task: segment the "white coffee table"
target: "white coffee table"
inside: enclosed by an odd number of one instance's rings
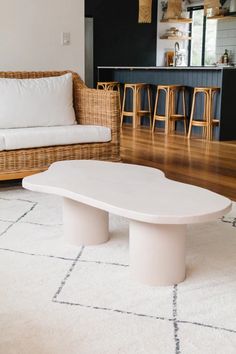
[[[94,245],[108,241],[109,237],[108,212],[128,218],[130,229],[130,268],[134,277],[141,282],[151,285],[170,285],[179,283],[185,279],[185,254],[186,228],[187,224],[200,223],[215,220],[229,212],[232,204],[229,199],[205,189],[173,181],[166,178],[162,172],[156,169],[142,166],[90,160],[73,160],[53,163],[47,171],[27,177],[23,179],[23,187],[33,191],[49,193],[59,195],[64,198],[63,209],[64,235],[67,240],[77,245]]]

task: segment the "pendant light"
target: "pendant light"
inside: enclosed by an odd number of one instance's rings
[[[152,17],[152,0],[139,0],[139,13],[138,22],[141,23],[151,23]]]
[[[204,0],[204,12],[205,16],[206,16],[210,17],[219,15],[219,10],[221,6],[221,5],[219,0]]]

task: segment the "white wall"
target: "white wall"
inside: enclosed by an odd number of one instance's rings
[[[0,71],[15,70],[57,70],[70,69],[77,72],[84,78],[84,0],[5,0],[1,2],[0,25]],[[71,32],[71,44],[67,46],[62,46],[61,41],[62,32]]]
[[[170,40],[160,39],[160,36],[164,34],[168,28],[172,27],[176,27],[181,31],[186,32],[188,35],[188,25],[180,23],[161,23],[160,21],[162,17],[161,2],[162,1],[158,1],[158,8],[157,29],[157,50],[156,65],[159,66],[165,66],[165,52],[170,51],[174,51],[174,45],[176,41],[177,40]],[[188,41],[179,40],[180,49],[183,50],[187,50],[188,46]]]
[[[236,17],[235,19],[229,20],[224,20],[218,21],[217,28],[216,53],[217,59],[218,61],[223,54],[224,54],[226,48],[227,49],[228,49],[230,55],[230,59],[232,63],[236,63]]]

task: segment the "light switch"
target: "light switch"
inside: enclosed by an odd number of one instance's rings
[[[62,45],[65,46],[70,45],[71,41],[70,36],[70,32],[62,32]]]

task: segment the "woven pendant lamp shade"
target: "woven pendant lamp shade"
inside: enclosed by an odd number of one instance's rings
[[[219,9],[221,5],[219,0],[204,0],[204,14],[207,15],[208,15],[208,9],[212,9],[212,15],[217,15],[219,13]]]
[[[179,18],[181,17],[182,5],[182,0],[168,0],[168,4],[167,8],[166,17],[168,19],[172,19]]]
[[[141,23],[151,23],[152,15],[152,0],[139,0],[139,15],[138,22]]]

